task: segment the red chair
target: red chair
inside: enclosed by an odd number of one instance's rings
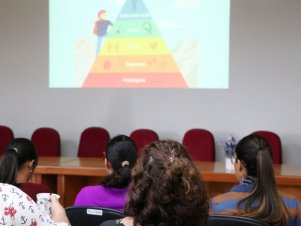
[[[157,141],[159,140],[159,136],[158,135],[155,131],[148,129],[138,129],[131,132],[130,137],[134,141],[137,147],[138,153],[138,155],[141,154],[142,151],[145,145],[147,145],[155,141]]]
[[[110,139],[110,136],[107,130],[101,127],[90,127],[86,129],[81,133],[78,151],[78,157],[104,157],[105,148],[108,143]]]
[[[193,160],[202,161],[215,161],[215,145],[214,138],[211,132],[207,130],[203,129],[192,129],[187,131],[184,135],[183,139],[182,144],[187,147],[188,151],[190,154]]]
[[[5,149],[7,145],[14,137],[13,132],[9,127],[5,126],[0,126],[0,155],[3,155]]]
[[[254,134],[260,136],[266,139],[270,145],[272,150],[272,162],[275,164],[282,164],[282,149],[281,140],[279,136],[275,133],[270,131],[256,131],[251,134]]]
[[[58,132],[54,129],[52,128],[43,127],[35,130],[32,135],[31,140],[35,147],[37,152],[38,152],[39,156],[60,156],[61,146],[60,136]]]

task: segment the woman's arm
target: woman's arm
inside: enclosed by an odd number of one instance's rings
[[[58,209],[53,211],[56,216],[55,221],[50,218],[44,211],[40,210],[35,202],[26,194],[18,188],[11,185],[5,184],[0,184],[0,224],[7,225],[15,225],[31,226],[35,225],[44,226],[65,226],[69,224],[69,222],[66,216],[65,211],[61,205],[59,204],[57,200],[53,201],[54,208]]]
[[[64,222],[70,225],[70,223],[66,215],[66,212],[64,208],[62,207],[57,198],[55,195],[50,195],[51,202],[52,218],[54,222]]]

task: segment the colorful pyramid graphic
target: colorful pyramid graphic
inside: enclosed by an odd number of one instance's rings
[[[83,87],[136,87],[141,88],[146,87],[151,88],[156,87],[165,88],[187,88],[187,85],[172,56],[159,32],[146,7],[143,0],[127,0],[124,5],[116,21],[113,25],[106,37],[103,45],[96,58],[96,60],[84,82]]]

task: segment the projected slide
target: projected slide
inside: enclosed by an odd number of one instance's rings
[[[208,88],[229,88],[229,27],[230,1],[208,0],[108,0],[49,0],[50,41],[49,48],[50,53],[49,62],[49,86],[53,88]]]

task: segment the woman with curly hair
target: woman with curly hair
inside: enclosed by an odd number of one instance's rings
[[[185,147],[179,143],[174,141],[157,141],[145,147],[142,153],[142,156],[132,180],[127,203],[125,209],[125,213],[128,217],[116,221],[106,221],[101,226],[114,226],[118,225],[131,226],[145,225],[160,226],[202,226],[207,225],[209,206],[209,201],[205,185],[198,170],[191,159]]]

